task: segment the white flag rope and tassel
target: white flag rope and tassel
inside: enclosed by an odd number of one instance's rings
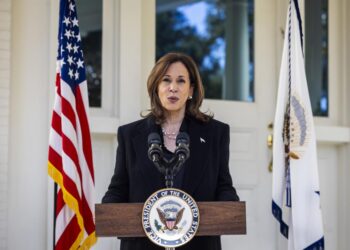
[[[316,140],[311,105],[309,97],[304,64],[304,58],[302,44],[301,16],[299,11],[298,0],[290,0],[289,5],[280,75],[274,127],[273,160],[273,167],[272,213],[280,224],[280,233],[288,239],[288,250],[324,250],[324,239],[320,199],[316,145]]]

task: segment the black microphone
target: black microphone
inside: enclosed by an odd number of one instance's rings
[[[189,146],[190,142],[189,135],[185,132],[181,132],[177,135],[176,140],[176,146],[175,153],[179,160],[179,161],[183,162],[187,160],[189,158],[190,154]]]
[[[162,160],[163,154],[163,152],[161,146],[161,139],[158,133],[152,132],[154,133],[149,134],[148,139],[148,155],[149,159],[153,162],[159,162],[161,158]]]

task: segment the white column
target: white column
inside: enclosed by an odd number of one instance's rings
[[[141,0],[120,0],[120,51],[119,60],[120,64],[119,89],[119,115],[121,123],[125,123],[133,121],[141,117],[139,115],[141,107],[141,91],[140,93],[141,86],[141,69],[142,42],[141,38],[142,30],[142,11],[141,6],[142,8]]]
[[[7,177],[8,173],[8,167],[9,125],[10,113],[9,115],[10,89],[10,58],[11,54],[10,50],[11,30],[11,0],[1,0],[0,3],[0,249],[7,249],[7,228],[8,222],[7,218],[8,196],[8,185],[7,187],[8,179]]]
[[[8,177],[8,249],[31,249],[40,250],[47,249],[47,191],[48,185],[47,162],[49,118],[50,111],[48,90],[50,84],[55,84],[49,81],[49,75],[54,74],[54,69],[50,69],[49,50],[49,20],[50,0],[12,0],[12,29],[11,70],[10,119],[10,147]]]
[[[246,100],[249,95],[249,41],[248,18],[248,2],[245,0],[226,0],[226,17],[225,28],[226,50],[225,78],[223,86],[223,96],[225,99],[236,100]]]

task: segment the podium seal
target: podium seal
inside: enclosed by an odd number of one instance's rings
[[[196,234],[199,224],[199,209],[194,199],[188,194],[182,190],[171,188],[165,188],[157,191],[148,198],[144,205],[142,213],[142,222],[143,228],[147,236],[153,243],[166,248],[173,248],[181,246],[189,242]]]

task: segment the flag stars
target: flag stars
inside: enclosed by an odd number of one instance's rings
[[[73,24],[73,28],[75,26],[79,26],[78,23],[78,19],[74,18],[72,21]]]
[[[66,49],[69,51],[70,54],[71,50],[73,50],[72,44],[71,43],[67,43]]]
[[[74,32],[75,31],[71,30],[71,35],[74,39],[76,37]]]
[[[73,5],[75,4],[71,3],[69,5],[69,9],[72,11],[74,11],[75,6]]]
[[[71,79],[74,77],[74,74],[72,69],[69,69],[68,75],[69,75]]]
[[[68,17],[64,17],[64,19],[63,23],[68,26],[70,23],[70,21]]]
[[[66,29],[64,36],[68,37],[66,38],[69,39],[70,39],[72,35],[70,30],[68,30]]]
[[[81,37],[79,32],[77,36],[76,35],[77,41],[78,42],[82,41],[81,40]]]
[[[74,45],[73,48],[74,53],[78,53],[78,49],[80,48],[76,45]]]
[[[60,62],[60,67],[63,67],[64,64],[67,64],[63,61],[65,60],[63,58],[59,60]]]
[[[79,68],[83,68],[83,63],[84,63],[81,59],[80,61],[80,57],[76,63],[79,70]]]
[[[83,58],[83,54],[80,45],[82,39],[79,30],[79,22],[76,15],[76,8],[75,2],[71,0],[67,0],[67,5],[65,9],[65,15],[60,18],[62,18],[60,22],[62,26],[60,37],[59,54],[58,63],[61,68],[61,76],[63,79],[67,79],[69,83],[73,84],[78,82],[84,79],[85,75],[84,69],[85,65]]]
[[[74,64],[74,61],[72,56],[68,56],[67,63],[68,61],[69,65]]]

